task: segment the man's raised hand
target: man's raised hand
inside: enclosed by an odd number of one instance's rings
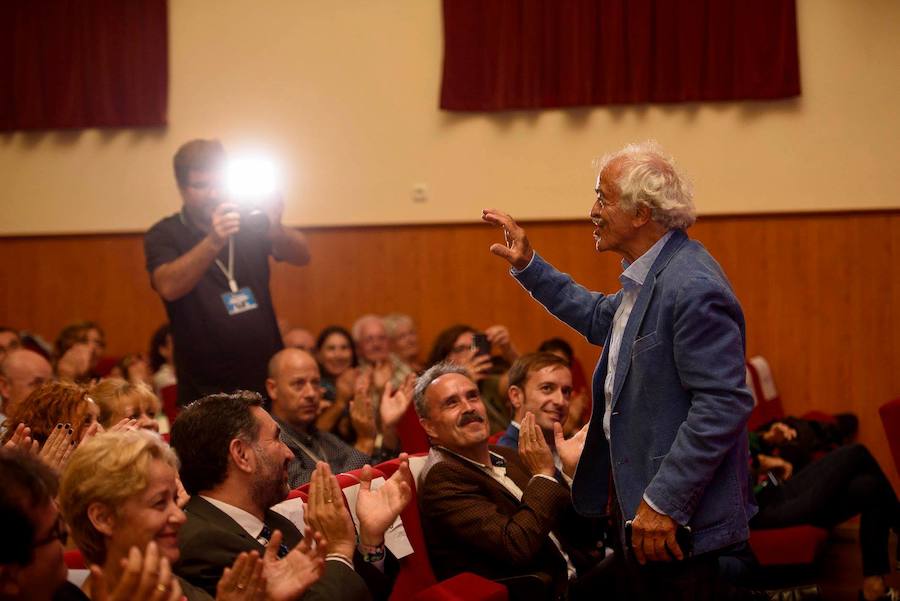
[[[490,248],[490,252],[505,259],[516,269],[520,270],[526,268],[533,256],[534,252],[523,229],[517,224],[511,216],[495,209],[483,209],[482,219],[491,224],[501,227],[504,233],[505,244],[494,243]]]

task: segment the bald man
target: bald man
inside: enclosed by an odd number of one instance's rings
[[[269,363],[266,387],[271,403],[271,414],[281,427],[281,439],[291,449],[295,457],[288,468],[290,487],[295,488],[309,481],[318,460],[327,462],[335,474],[360,468],[364,465],[378,463],[397,455],[394,451],[377,448],[369,455],[350,445],[331,433],[319,431],[315,424],[322,392],[319,368],[315,360],[308,352],[294,348],[286,348],[273,356]],[[358,440],[356,444],[372,446],[371,441]]]
[[[297,348],[309,352],[313,352],[316,346],[316,340],[314,336],[310,331],[303,328],[292,328],[283,335],[283,341],[285,348]]]
[[[53,378],[52,365],[41,355],[28,349],[18,349],[8,352],[0,364],[0,397],[2,397],[2,414],[8,414],[11,408],[24,400],[34,390],[47,381]]]

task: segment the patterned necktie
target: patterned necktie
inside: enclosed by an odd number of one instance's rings
[[[264,524],[261,532],[258,537],[258,538],[265,547],[271,539],[273,532],[268,525]],[[290,552],[287,546],[282,542],[279,546],[277,553],[279,559],[284,557]]]

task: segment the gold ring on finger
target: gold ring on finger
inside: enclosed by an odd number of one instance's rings
[[[246,589],[246,585],[239,583],[236,586],[237,590],[238,590],[242,591]]]
[[[169,588],[164,584],[160,583],[156,585],[156,590],[160,592],[165,592]]]

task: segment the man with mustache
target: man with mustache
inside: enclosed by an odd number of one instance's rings
[[[522,419],[518,451],[503,447],[489,447],[486,411],[476,386],[464,368],[445,361],[429,368],[417,381],[414,399],[416,411],[433,446],[417,482],[424,534],[433,569],[440,580],[468,570],[507,585],[512,600],[554,598],[595,599],[597,591],[607,588],[597,557],[590,552],[597,548],[591,521],[575,515],[566,483],[558,477],[553,457],[533,414],[527,412]],[[584,437],[564,440],[560,429],[555,440],[565,474],[571,476],[581,450]]]
[[[658,145],[648,142],[630,145],[601,159],[595,190],[596,199],[590,212],[596,252],[615,252],[623,258],[622,289],[610,295],[588,291],[536,255],[524,231],[508,214],[486,208],[482,219],[503,228],[506,244],[493,244],[490,251],[510,262],[515,277],[547,310],[603,349],[593,380],[595,407],[572,488],[573,502],[582,516],[612,515],[632,587],[631,599],[714,598],[718,556],[746,544],[749,534],[747,523],[756,511],[748,486],[748,454],[746,422],[754,403],[745,383],[745,327],[741,307],[722,269],[703,247],[684,232],[696,220],[690,185]],[[630,541],[626,536],[625,521],[632,521]],[[693,557],[684,547],[692,535]]]

